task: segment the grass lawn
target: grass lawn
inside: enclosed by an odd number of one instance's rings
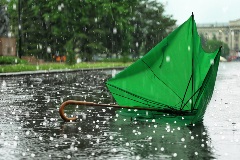
[[[4,65],[0,65],[0,73],[15,72],[28,71],[32,71],[49,70],[56,70],[73,69],[77,69],[92,68],[90,69],[98,68],[102,68],[121,67],[125,67],[130,65],[131,64],[130,62],[126,63],[118,62],[90,62],[88,63],[85,62],[81,63],[73,65],[68,65],[64,63],[46,63],[37,65],[27,64],[18,64]]]

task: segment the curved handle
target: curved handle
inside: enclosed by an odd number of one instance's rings
[[[62,119],[67,122],[74,121],[76,121],[77,118],[75,117],[68,118],[64,113],[64,110],[66,106],[71,104],[78,105],[92,105],[95,103],[91,102],[77,101],[73,100],[70,100],[63,102],[60,107],[59,109],[59,113]]]

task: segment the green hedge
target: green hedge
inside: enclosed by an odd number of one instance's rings
[[[124,57],[120,58],[115,58],[117,59],[112,58],[106,59],[108,58],[100,60],[97,62],[123,62],[124,63],[137,61],[132,59],[131,59],[127,57]]]
[[[25,60],[23,60],[17,57],[11,56],[0,56],[0,65],[16,64],[27,64],[27,61]]]
[[[50,70],[58,70],[75,69],[88,68],[92,69],[97,68],[103,68],[122,67],[127,67],[132,63],[130,62],[126,63],[120,62],[93,62],[85,63],[87,62],[83,62],[73,65],[68,65],[64,63],[48,63],[36,65],[28,64],[17,64],[11,65],[13,64],[7,65],[2,65],[0,68],[0,73],[14,72],[29,71]]]

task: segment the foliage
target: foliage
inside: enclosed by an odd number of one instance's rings
[[[21,29],[22,49],[22,55],[34,55],[35,57],[50,61],[53,55],[58,55],[62,56],[67,54],[68,46],[72,43],[71,51],[75,54],[79,54],[83,61],[92,61],[94,55],[105,54],[109,59],[114,55],[117,57],[125,57],[131,55],[135,57],[139,57],[140,53],[145,53],[160,41],[167,35],[167,31],[175,24],[175,20],[172,20],[171,16],[164,15],[164,6],[159,2],[148,0],[123,0],[119,1],[111,0],[82,0],[78,1],[70,0],[62,0],[40,1],[30,0],[26,1],[20,0],[8,0],[8,12],[10,16],[12,31],[17,38],[18,34],[18,27],[20,22]],[[13,6],[19,5],[18,2],[21,2],[20,10]],[[20,14],[20,19],[17,18]]]
[[[121,62],[125,63],[129,62],[133,62],[134,60],[130,58],[125,56],[126,57],[116,58],[109,58],[98,61],[101,62]]]
[[[67,64],[72,65],[76,63],[76,58],[75,54],[73,50],[73,45],[72,41],[69,41],[66,45],[67,59],[67,61],[66,59]]]
[[[89,68],[93,69],[102,68],[123,67],[126,67],[130,65],[131,63],[113,62],[84,62],[82,63],[81,63],[73,65],[69,65],[62,63],[49,63],[37,65],[25,64],[7,65],[5,65],[1,66],[0,71],[0,73],[14,72],[27,71],[42,71],[61,70],[65,70],[69,71],[69,69],[80,69]]]
[[[146,53],[151,49],[164,38],[167,36],[169,30],[171,30],[171,27],[175,25],[176,20],[173,20],[171,16],[165,15],[164,14],[164,6],[160,3],[153,1],[144,0],[143,2],[138,4],[134,9],[134,16],[131,21],[131,23],[134,27],[133,38],[134,36],[133,45],[132,44],[133,48],[134,55],[135,57],[139,57],[141,52],[142,53]]]
[[[221,46],[222,46],[221,55],[222,56],[226,58],[229,56],[230,50],[227,44],[223,42],[219,41],[215,38],[214,38],[211,40],[207,40],[201,35],[202,46],[204,50],[204,51],[209,52],[213,52],[219,48]]]
[[[0,2],[0,6],[5,5],[7,4],[7,0],[1,0]]]
[[[25,60],[20,59],[20,58],[9,56],[0,56],[0,65],[15,64],[27,64],[27,61]]]

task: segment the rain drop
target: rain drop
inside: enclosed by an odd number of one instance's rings
[[[116,77],[115,76],[117,72],[114,68],[112,71],[112,77]],[[104,113],[106,111],[104,108]]]
[[[117,32],[117,28],[114,27],[113,29],[113,33],[116,34]]]
[[[177,157],[177,153],[173,153],[173,157]]]
[[[214,59],[210,59],[210,64],[213,65],[214,63]]]
[[[28,131],[26,131],[26,135],[29,135],[31,133]]]
[[[59,11],[63,10],[62,9],[61,5],[59,5],[58,8]]]
[[[51,53],[51,47],[48,46],[47,49],[47,53]]]
[[[112,152],[117,152],[116,148],[114,148],[113,147]]]
[[[139,45],[138,41],[137,43],[136,41],[136,47],[140,46]]]
[[[89,138],[93,137],[91,135],[87,135],[87,138],[91,139]]]
[[[16,10],[16,4],[13,4],[13,10]]]
[[[166,62],[170,62],[170,56],[166,56]]]

